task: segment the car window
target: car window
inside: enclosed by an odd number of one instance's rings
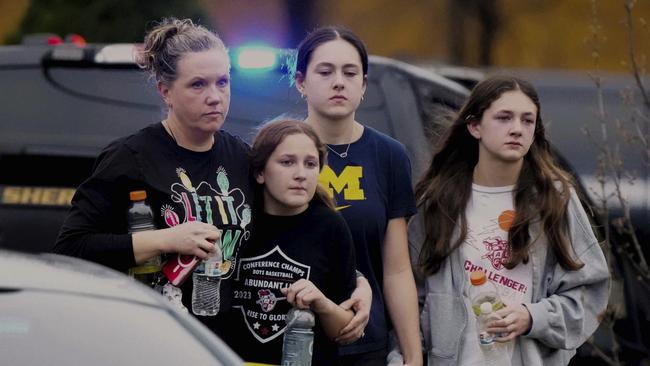
[[[7,70],[0,72],[0,86],[12,92],[3,94],[2,107],[2,123],[0,123],[0,147],[3,152],[42,154],[95,156],[108,142],[117,137],[134,132],[146,125],[146,121],[152,122],[161,117],[160,101],[152,87],[146,87],[142,73],[131,71],[82,69],[50,69],[49,74],[39,69]],[[128,96],[134,104],[125,104],[119,94]],[[123,82],[130,87],[119,86]],[[52,76],[48,81],[47,75]]]

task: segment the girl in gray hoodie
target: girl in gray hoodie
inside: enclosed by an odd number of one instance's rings
[[[544,133],[538,96],[531,84],[517,77],[491,77],[478,84],[437,148],[429,168],[416,187],[419,212],[411,221],[409,227],[409,242],[412,262],[416,276],[421,313],[420,318],[428,365],[483,365],[487,362],[479,344],[476,319],[469,300],[469,272],[483,270],[498,292],[506,306],[496,312],[497,317],[487,323],[487,331],[497,336],[498,350],[507,365],[566,365],[577,349],[595,330],[607,306],[609,278],[607,263],[575,191],[572,178],[555,163]],[[389,363],[399,362],[399,349],[389,354]]]

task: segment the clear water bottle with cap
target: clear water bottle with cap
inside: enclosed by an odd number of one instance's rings
[[[219,239],[215,244],[215,250],[210,257],[201,262],[193,272],[192,310],[195,315],[206,316],[215,316],[219,312],[220,306],[220,291],[222,256],[222,251],[221,242]]]
[[[495,317],[492,310],[492,306],[489,302],[485,302],[480,305],[480,314],[478,318],[478,324],[479,342],[482,349],[487,350],[493,349],[494,343],[495,342],[494,335],[491,333],[487,332],[487,325],[490,320],[498,319],[498,316]]]
[[[155,229],[152,210],[146,200],[147,196],[146,191],[141,190],[137,191],[131,191],[129,195],[130,203],[127,214],[128,230],[131,234],[138,232],[151,230]],[[162,261],[160,255],[157,255],[134,267],[130,268],[128,272],[130,276],[151,287],[155,286],[160,278]]]
[[[311,366],[312,360],[314,335],[313,328],[315,324],[315,314],[309,310],[304,309],[300,309],[293,307],[287,314],[286,319],[287,327],[284,334],[281,364],[281,366]]]
[[[476,316],[480,316],[481,312],[480,308],[483,303],[487,302],[492,305],[492,311],[495,312],[504,307],[504,303],[498,293],[496,286],[492,282],[487,280],[485,272],[481,270],[477,270],[470,274],[470,278],[471,286],[469,290],[469,295],[473,311]]]
[[[480,305],[480,314],[478,318],[478,323],[479,343],[484,359],[486,365],[509,365],[508,354],[496,341],[496,335],[488,332],[487,329],[487,324],[491,321],[501,319],[498,315],[494,313],[492,304],[488,302],[485,302]]]
[[[469,290],[469,295],[473,311],[477,318],[477,327],[478,339],[485,361],[486,365],[503,365],[507,354],[494,339],[500,336],[500,334],[492,334],[486,331],[488,321],[501,319],[495,312],[504,307],[504,303],[499,295],[496,287],[487,277],[483,270],[471,272],[470,277],[471,286]],[[504,363],[509,365],[509,362]]]

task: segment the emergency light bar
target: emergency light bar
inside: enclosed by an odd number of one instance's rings
[[[261,71],[271,70],[277,67],[282,51],[271,47],[260,45],[246,45],[236,49],[233,56],[233,66],[240,70]]]

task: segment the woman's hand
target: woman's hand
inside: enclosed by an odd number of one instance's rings
[[[336,342],[343,345],[349,344],[354,342],[363,336],[365,328],[369,320],[369,316],[372,302],[372,291],[367,280],[363,277],[357,277],[357,286],[349,299],[340,304],[341,307],[345,309],[352,309],[355,313],[355,314],[351,321],[343,328],[335,339]]]
[[[215,226],[200,222],[195,221],[181,224],[171,228],[156,230],[136,232],[132,234],[132,239],[135,262],[139,264],[143,263],[154,256],[164,253],[176,253],[195,256],[202,260],[207,258],[210,254],[216,250],[214,243],[220,239],[221,233]]]
[[[489,321],[487,324],[487,332],[494,334],[500,334],[502,336],[494,339],[500,342],[507,342],[522,334],[528,332],[532,324],[532,320],[530,314],[525,306],[521,304],[512,306],[508,306],[495,312],[501,319]]]
[[[164,244],[165,252],[185,254],[186,255],[193,255],[201,259],[206,259],[210,254],[216,250],[214,243],[221,238],[221,232],[213,225],[197,221],[184,223],[167,229],[159,230]]]
[[[300,309],[310,309],[317,313],[322,313],[327,311],[329,306],[329,300],[324,295],[310,280],[300,279],[294,283],[288,288],[282,288],[281,291],[286,296],[289,303]]]

